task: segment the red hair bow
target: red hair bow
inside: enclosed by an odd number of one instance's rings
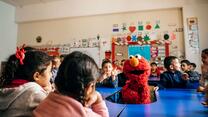
[[[23,62],[23,61],[25,57],[25,53],[26,51],[24,49],[25,44],[24,46],[23,44],[22,48],[17,47],[16,51],[16,55],[15,55],[17,59],[19,59],[21,65],[25,64]]]

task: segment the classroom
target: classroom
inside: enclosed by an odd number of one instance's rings
[[[112,65],[112,69],[116,71],[115,78],[111,76],[112,82],[117,81],[119,86],[113,84],[113,87],[96,87],[96,91],[101,95],[108,109],[108,116],[113,117],[174,117],[178,116],[182,117],[186,116],[195,117],[208,117],[208,111],[208,80],[207,76],[208,70],[208,63],[206,63],[208,56],[208,17],[205,12],[208,12],[208,0],[0,0],[0,60],[0,74],[2,78],[0,80],[0,89],[3,83],[4,69],[8,60],[8,57],[16,52],[16,57],[18,52],[25,54],[21,49],[26,46],[30,47],[54,57],[63,55],[67,57],[71,53],[78,51],[91,57],[95,62],[101,72],[102,78],[102,71],[109,61]],[[141,103],[137,101],[137,104],[125,101],[124,97],[131,81],[135,78],[131,79],[132,75],[128,75],[130,69],[134,69],[133,73],[137,68],[129,68],[127,63],[131,64],[132,58],[137,59],[142,67],[138,67],[140,73],[138,77],[143,76],[144,80],[140,81],[143,87],[142,91],[137,89],[143,93],[143,89],[148,85],[148,94],[151,99],[151,103],[147,102]],[[161,84],[164,73],[169,71],[165,61],[169,56],[172,64],[172,59],[179,63],[180,70],[175,71],[179,71],[183,81],[187,83],[186,88],[179,86],[167,85]],[[183,65],[191,66],[191,62],[196,65],[194,72],[198,74],[198,79],[191,80],[190,73],[184,70]],[[152,65],[156,65],[158,71],[152,71]],[[126,79],[123,85],[119,84],[124,76]],[[202,78],[206,84],[201,85]],[[187,82],[193,82],[188,87]],[[173,64],[170,68],[176,69]],[[3,104],[0,97],[0,105]],[[0,114],[3,112],[0,106]],[[58,77],[60,72],[57,69]],[[188,75],[186,80],[185,72]],[[52,84],[57,81],[52,80]],[[125,59],[125,63],[121,62]],[[141,87],[137,84],[136,86]]]

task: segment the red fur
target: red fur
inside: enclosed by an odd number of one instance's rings
[[[127,60],[124,65],[123,69],[124,73],[128,80],[127,80],[126,84],[122,89],[121,91],[122,95],[122,99],[124,103],[137,104],[147,104],[151,102],[150,97],[150,90],[148,84],[148,79],[150,72],[150,66],[148,62],[142,57],[140,58],[142,59],[138,59],[139,61],[139,65],[135,67],[132,67],[130,64],[130,60]],[[142,70],[145,72],[141,74],[132,74],[129,72],[134,70]]]

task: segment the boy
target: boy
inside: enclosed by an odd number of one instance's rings
[[[183,77],[183,74],[179,71],[180,69],[180,64],[178,58],[174,56],[169,56],[164,59],[164,67],[165,67],[167,71],[163,72],[160,76],[160,82],[159,87],[162,88],[186,88],[186,87],[188,83],[188,78],[185,74]]]
[[[200,75],[196,72],[192,70],[191,69],[191,63],[187,60],[182,60],[181,63],[181,68],[184,73],[188,75],[189,82],[190,82],[188,86],[186,87],[189,88],[197,88],[199,85],[199,81]]]

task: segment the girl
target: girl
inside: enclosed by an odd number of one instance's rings
[[[10,56],[3,71],[0,81],[1,82],[0,89],[0,113],[1,117],[5,117],[28,116],[32,116],[32,112],[35,107],[46,97],[48,93],[51,89],[51,86],[49,81],[51,76],[51,57],[46,54],[46,53],[38,51],[31,51],[25,52],[24,49],[18,49],[16,53],[16,54]]]
[[[106,106],[104,101],[99,93],[95,91],[95,85],[96,79],[98,76],[98,68],[95,62],[92,58],[87,55],[80,52],[75,51],[65,57],[59,68],[59,70],[57,76],[55,80],[56,91],[49,94],[49,95],[33,112],[35,117],[50,117],[54,116],[59,117],[99,117],[97,116],[107,117],[109,116],[107,107]]]
[[[101,73],[102,72],[100,77],[99,77],[98,81],[96,85],[99,87],[114,87],[114,88],[118,86],[118,82],[117,71],[115,68],[114,70],[112,64],[110,60],[107,59],[103,61],[102,64],[102,69]]]

